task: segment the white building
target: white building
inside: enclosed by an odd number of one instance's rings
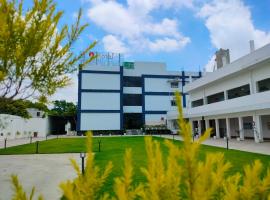
[[[5,138],[9,139],[24,138],[32,136],[33,137],[47,137],[45,136],[49,134],[49,121],[47,117],[43,116],[43,112],[36,109],[29,109],[28,111],[31,117],[31,118],[27,119],[21,118],[23,117],[13,115],[5,114],[0,114],[0,140],[4,140]]]
[[[183,86],[187,83],[201,77],[201,72],[167,71],[165,63],[149,62],[125,62],[121,67],[119,63],[110,65],[93,61],[92,64],[79,72],[78,111],[78,120],[77,127],[78,131],[95,130],[113,130],[136,129],[142,128],[144,124],[166,124],[166,113],[171,110],[175,110],[174,91],[178,90],[182,91]],[[183,105],[185,108],[188,97],[187,94],[183,93]]]
[[[212,136],[221,137],[238,138],[243,141],[246,138],[253,138],[257,143],[266,139],[270,139],[270,44],[261,48],[251,52],[247,55],[231,63],[229,63],[213,72],[208,74],[202,78],[185,86],[184,91],[189,93],[190,97],[184,112],[186,117],[191,121],[193,127],[193,131],[201,134],[206,128],[211,127],[213,128]],[[168,115],[170,128],[174,129],[173,124],[175,124],[176,112],[169,112]]]

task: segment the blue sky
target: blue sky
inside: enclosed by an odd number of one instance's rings
[[[270,0],[265,0],[255,1],[249,0],[243,1],[239,0],[227,1],[216,1],[167,0],[145,0],[140,2],[140,0],[130,1],[123,0],[119,1],[111,1],[116,5],[109,5],[110,1],[86,0],[57,0],[58,8],[65,11],[65,15],[63,23],[69,23],[74,20],[77,10],[82,6],[84,14],[83,21],[89,23],[90,25],[82,36],[79,46],[82,46],[94,40],[99,40],[95,50],[99,51],[114,50],[115,52],[119,51],[119,47],[112,46],[104,49],[104,43],[103,38],[109,35],[115,37],[123,42],[126,50],[122,51],[126,55],[124,59],[134,61],[138,60],[143,61],[159,61],[166,62],[169,69],[176,70],[194,70],[203,69],[207,64],[217,48],[233,48],[235,46],[225,45],[228,39],[230,43],[241,44],[246,43],[247,48],[249,39],[254,39],[257,47],[261,46],[269,41],[270,21]],[[127,34],[118,34],[123,30],[115,31],[113,27],[118,27],[132,31],[133,29],[128,27],[135,25],[131,24],[120,26],[116,25],[126,20],[126,19],[119,16],[117,21],[110,16],[117,15],[113,10],[109,11],[105,8],[107,3],[107,8],[117,8],[116,12],[125,11],[129,14],[131,5],[135,2],[141,3],[139,7],[141,11],[146,7],[151,7],[151,4],[160,4],[148,9],[142,17],[147,19],[149,25],[160,25],[163,19],[172,20],[176,22],[176,33],[169,32],[162,35],[156,35],[153,33],[139,33],[139,36],[132,36],[126,40]],[[203,9],[210,5],[216,10],[219,6],[224,7],[224,11],[221,7],[222,16],[229,18],[228,21],[238,21],[243,24],[243,30],[234,30],[235,38],[231,32],[227,38],[217,36],[216,40],[225,40],[222,42],[212,42],[211,38],[215,33],[215,26],[212,29],[206,26],[207,21],[213,20],[217,19],[217,23],[222,23],[219,18],[220,16],[216,16],[214,11],[209,10],[206,17],[199,16]],[[174,47],[174,42],[169,50],[161,44],[152,49],[146,44],[146,48],[138,49],[138,45],[143,46],[147,39],[153,42],[167,38],[175,40],[184,40],[183,38],[173,36],[178,33],[190,40],[185,44],[179,45]],[[247,37],[242,37],[243,32],[247,31],[251,32],[256,30],[265,32],[269,37],[257,37],[249,33]],[[139,12],[134,11],[131,17],[136,25],[148,26],[142,22],[136,16]],[[244,48],[242,52],[236,53],[233,55],[233,60],[242,55],[248,53],[248,49]],[[230,10],[226,10],[226,6],[230,7],[235,7],[240,13],[231,14]],[[136,40],[142,40],[132,46],[130,40]],[[250,13],[250,20],[244,13],[242,16],[241,12],[245,13],[245,11]],[[254,30],[249,30],[250,26],[249,22],[254,26]],[[166,29],[167,25],[161,25],[160,28]],[[237,26],[228,27],[229,29],[238,28]],[[226,24],[224,27],[224,34],[226,34]],[[237,17],[243,18],[247,19],[237,19]],[[91,12],[96,12],[92,16]],[[103,18],[101,21],[97,18]],[[98,15],[102,13],[102,17]],[[239,51],[237,47],[235,51]]]
[[[270,0],[119,0],[115,1],[97,0],[57,0],[57,8],[64,11],[64,16],[60,24],[70,23],[74,22],[78,9],[83,7],[83,17],[82,22],[90,25],[82,35],[76,46],[75,51],[80,51],[85,46],[95,40],[99,41],[94,51],[105,51],[120,52],[124,54],[126,61],[157,61],[166,62],[169,70],[188,70],[192,71],[203,70],[211,71],[213,66],[213,56],[216,50],[220,48],[229,48],[232,61],[244,55],[249,53],[249,40],[254,40],[256,49],[270,42]],[[76,80],[74,80],[74,85],[68,89],[59,91],[55,98],[66,98],[65,94],[71,90],[77,90]],[[68,100],[76,101],[76,95]]]

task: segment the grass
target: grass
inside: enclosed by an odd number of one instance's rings
[[[101,138],[94,138],[93,143],[93,149],[95,153],[95,163],[102,168],[110,161],[112,161],[114,166],[113,171],[103,189],[112,192],[113,190],[112,185],[115,177],[122,175],[123,159],[126,148],[131,148],[133,153],[133,161],[135,173],[134,178],[135,182],[144,181],[145,179],[140,170],[141,167],[145,167],[147,162],[144,141],[144,137],[105,137]],[[223,152],[226,160],[231,162],[233,166],[229,173],[242,172],[244,165],[252,163],[254,160],[259,159],[265,166],[269,166],[270,160],[270,156],[265,155],[234,150],[227,150],[223,148],[202,145],[200,150],[199,159],[204,159],[206,152]],[[58,138],[60,139],[55,139],[39,142],[39,153],[78,153],[86,150],[86,138]],[[6,154],[33,154],[36,150],[36,143],[29,144],[12,147],[5,149],[0,149],[0,155]],[[168,152],[164,144],[163,145],[164,138],[154,137],[154,139],[160,141],[162,150],[165,158]],[[98,140],[101,139],[101,152],[98,152]],[[182,145],[182,141],[174,141],[178,145]]]

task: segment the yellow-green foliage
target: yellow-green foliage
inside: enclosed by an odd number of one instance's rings
[[[86,169],[84,175],[81,174],[79,167],[74,160],[70,160],[77,173],[77,178],[60,184],[63,194],[63,199],[74,200],[108,199],[131,200],[135,199],[154,200],[177,200],[175,199],[199,200],[270,200],[270,170],[268,169],[266,176],[262,177],[262,165],[260,161],[256,161],[251,165],[245,166],[243,176],[239,173],[229,176],[227,173],[231,166],[231,163],[226,162],[222,153],[212,153],[206,155],[205,160],[201,161],[198,158],[200,145],[209,135],[211,131],[210,129],[205,132],[201,138],[194,142],[192,141],[191,126],[183,117],[181,103],[180,94],[176,92],[176,97],[178,105],[180,134],[183,138],[184,146],[180,147],[167,140],[165,144],[170,152],[166,158],[163,157],[159,142],[153,141],[151,137],[146,137],[145,142],[148,164],[145,168],[140,169],[146,177],[146,181],[135,185],[133,182],[133,170],[131,150],[127,150],[125,156],[125,163],[122,177],[115,178],[114,191],[114,195],[105,194],[101,193],[101,189],[112,169],[112,164],[109,162],[103,173],[94,163],[94,155],[92,152],[91,134],[88,135],[88,152]],[[14,196],[16,200],[20,199],[27,200],[26,195],[22,188],[19,184],[16,177],[13,177],[13,183],[16,189]],[[29,200],[33,195],[31,194]]]
[[[29,198],[26,193],[23,189],[22,185],[19,183],[18,178],[16,175],[12,175],[11,177],[12,185],[13,183],[15,193],[14,194],[12,198],[12,200],[32,200],[34,196],[35,190],[34,186],[31,191]],[[42,196],[39,196],[38,198],[39,200],[43,200]]]
[[[71,159],[71,162],[73,166],[77,173],[77,178],[71,181],[70,180],[64,183],[61,183],[60,186],[63,192],[63,196],[67,199],[72,200],[97,199],[107,199],[108,195],[106,194],[102,194],[101,195],[100,190],[112,169],[112,164],[113,163],[109,162],[105,169],[103,173],[101,173],[99,168],[98,167],[94,165],[94,155],[92,152],[92,144],[91,133],[88,133],[87,142],[88,140],[88,152],[85,171],[85,174],[82,174],[76,161]]]

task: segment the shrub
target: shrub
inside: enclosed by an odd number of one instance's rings
[[[63,199],[72,200],[101,199],[108,199],[131,200],[139,199],[148,200],[174,200],[178,199],[199,200],[213,200],[217,199],[228,200],[270,200],[270,170],[268,169],[267,173],[263,178],[262,173],[263,165],[257,160],[252,164],[244,167],[244,174],[237,173],[233,175],[228,175],[227,173],[231,166],[230,162],[225,162],[223,153],[211,153],[207,154],[205,160],[201,161],[198,158],[198,154],[201,143],[210,135],[211,129],[208,129],[201,138],[194,142],[192,140],[191,126],[183,117],[180,96],[177,92],[176,97],[179,113],[179,117],[178,121],[184,145],[182,149],[168,140],[164,142],[168,148],[169,152],[168,156],[164,160],[161,150],[159,142],[153,141],[151,137],[146,137],[145,142],[148,162],[147,167],[141,169],[146,177],[146,183],[142,182],[136,185],[133,183],[133,168],[131,154],[131,150],[126,149],[124,169],[122,177],[115,178],[114,189],[114,194],[101,193],[101,189],[112,169],[112,164],[109,162],[103,173],[94,163],[94,155],[92,152],[92,147],[91,132],[88,136],[88,150],[87,163],[84,176],[81,173],[79,167],[74,160],[70,160],[77,173],[77,178],[60,184],[63,194]],[[22,194],[26,195],[19,184],[13,176],[13,183],[15,186],[15,193],[14,197],[18,197]],[[26,199],[28,198],[13,198],[16,199]]]

